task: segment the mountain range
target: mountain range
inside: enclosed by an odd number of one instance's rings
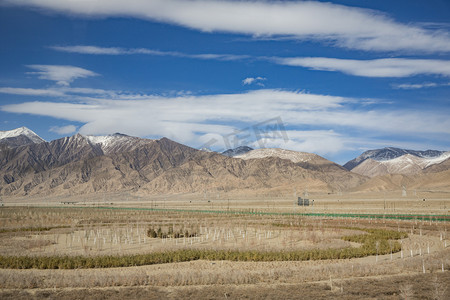
[[[388,148],[365,152],[359,157],[342,166],[315,154],[281,149],[252,149],[248,147],[227,150],[222,154],[210,151],[201,151],[178,143],[166,138],[155,140],[133,137],[118,133],[105,136],[87,136],[79,134],[47,142],[29,129],[24,127],[9,131],[0,131],[0,195],[12,197],[19,196],[71,195],[104,192],[131,192],[139,194],[201,194],[205,192],[237,193],[242,194],[292,194],[292,190],[304,190],[331,193],[339,191],[359,191],[397,189],[406,182],[410,185],[449,188],[450,154],[439,151],[416,151]]]
[[[360,186],[354,189],[360,191],[367,191],[394,190],[404,186],[408,188],[419,189],[450,190],[450,152],[431,150],[422,151],[410,150],[389,147],[387,148],[366,151],[356,158],[344,164],[344,167],[354,173],[371,178]]]
[[[348,162],[344,166],[345,168],[353,172],[370,177],[373,177],[392,174],[417,175],[431,166],[440,164],[450,158],[450,152],[448,152],[433,150],[419,151],[394,148],[383,148],[385,149],[370,150],[365,152],[356,158]]]
[[[371,150],[366,151],[356,158],[344,164],[344,167],[349,170],[351,170],[366,160],[371,159],[377,161],[388,161],[405,155],[409,155],[425,159],[438,157],[445,153],[444,151],[430,150],[423,151],[409,150],[390,147],[381,149]]]

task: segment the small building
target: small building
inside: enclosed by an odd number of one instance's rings
[[[310,203],[309,199],[304,199],[300,197],[298,197],[298,206],[309,206],[310,204]]]

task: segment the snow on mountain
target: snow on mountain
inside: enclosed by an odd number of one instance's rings
[[[422,167],[420,166],[423,162],[423,159],[417,156],[410,154],[405,154],[405,155],[389,160],[384,160],[379,162],[387,167],[388,172],[392,174],[414,174],[421,171]]]
[[[34,132],[26,127],[21,127],[19,128],[7,131],[0,131],[0,139],[10,138],[13,137],[17,137],[21,135],[28,137],[31,140],[36,143],[44,142],[45,141]]]
[[[101,144],[102,148],[106,148],[111,145],[117,143],[121,138],[122,137],[113,135],[99,136],[95,136],[87,135],[89,136],[85,136],[91,143],[96,144]]]
[[[371,159],[375,161],[388,161],[402,156],[408,154],[418,157],[423,158],[436,158],[440,156],[445,153],[445,151],[431,150],[422,151],[410,150],[403,149],[391,147],[387,147],[387,148],[371,150],[366,151],[356,158],[346,163],[344,166],[347,170],[351,170],[366,160]]]
[[[21,127],[12,130],[6,131],[0,131],[0,143],[5,144],[10,147],[16,147],[36,143],[41,143],[46,141],[44,140],[31,130],[25,127]]]
[[[295,163],[302,162],[309,162],[309,161],[321,158],[321,157],[315,154],[303,152],[300,152],[288,150],[276,148],[264,148],[262,149],[256,149],[240,155],[234,156],[236,158],[240,158],[245,160],[269,157],[277,157],[282,159],[286,159],[290,160]]]
[[[119,152],[130,151],[139,146],[145,144],[152,142],[153,140],[134,137],[118,133],[102,136],[96,136],[88,135],[84,137],[92,144],[98,144],[101,148],[105,154],[117,153]]]
[[[367,159],[352,169],[352,172],[371,177],[380,176],[388,174],[398,174],[411,175],[420,173],[424,169],[435,164],[438,164],[450,158],[450,152],[443,152],[440,156],[434,157],[421,157],[411,154],[407,154],[388,160],[377,161],[371,158]]]
[[[253,148],[246,146],[240,146],[238,147],[233,149],[229,149],[221,153],[223,155],[230,157],[235,157],[239,155],[242,155],[250,151],[254,150]]]
[[[438,164],[450,158],[450,151],[446,152],[444,152],[444,153],[437,157],[433,157],[424,159],[423,161],[422,168],[424,168],[428,167],[432,165]]]

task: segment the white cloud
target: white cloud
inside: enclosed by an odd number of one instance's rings
[[[93,99],[92,96],[108,97],[114,99],[127,99],[148,98],[148,95],[125,93],[121,91],[106,90],[102,89],[84,88],[75,88],[69,87],[63,86],[65,87],[55,87],[44,89],[25,88],[5,87],[0,87],[0,93],[6,94],[10,94],[28,96],[64,97],[70,97],[72,100],[75,96],[81,99]]]
[[[280,116],[288,132],[289,142],[282,148],[291,148],[296,150],[311,151],[322,154],[335,153],[357,143],[352,141],[372,137],[376,140],[380,136],[400,137],[404,140],[409,137],[415,140],[437,138],[443,140],[450,135],[450,122],[448,109],[425,110],[393,109],[371,109],[365,105],[357,105],[364,100],[280,90],[263,89],[239,94],[226,94],[197,96],[187,95],[176,97],[154,96],[141,100],[118,100],[98,99],[83,103],[71,102],[30,102],[1,106],[1,111],[13,113],[25,113],[46,116],[84,124],[78,131],[83,134],[105,134],[119,132],[139,136],[165,136],[180,142],[194,146],[204,144],[213,137],[219,138],[217,146],[221,146],[220,137],[224,135],[233,134],[234,130],[246,127]],[[274,146],[284,141],[280,138],[272,142]],[[353,136],[356,131],[358,137]]]
[[[89,70],[78,67],[65,65],[28,65],[26,66],[32,69],[37,70],[36,72],[28,72],[28,74],[33,74],[38,75],[38,78],[47,80],[56,81],[58,85],[69,86],[72,81],[79,78],[84,78],[99,75]]]
[[[55,97],[62,96],[65,94],[64,93],[58,90],[52,89],[43,89],[23,88],[3,87],[0,88],[0,93],[9,94],[21,95],[34,96],[50,96]]]
[[[442,83],[444,84],[439,83],[429,82],[425,82],[423,83],[413,84],[409,83],[393,85],[394,88],[401,89],[415,89],[430,88],[444,86],[450,86],[450,83]]]
[[[402,89],[419,89],[424,88],[435,87],[438,85],[435,83],[423,83],[419,84],[399,84],[394,86],[395,88]]]
[[[147,100],[155,97],[155,95],[151,95],[140,93],[135,93],[126,91],[97,89],[93,88],[78,88],[63,86],[54,87],[43,89],[26,88],[4,87],[0,87],[0,93],[7,94],[11,94],[27,96],[35,96],[56,97],[67,100],[90,101],[94,101],[106,99],[125,100],[141,100],[145,99]],[[193,93],[189,91],[170,91],[165,93],[161,96],[168,97],[175,97],[188,96]]]
[[[155,50],[148,49],[144,48],[133,48],[111,47],[101,47],[89,45],[76,45],[74,46],[51,46],[48,48],[58,51],[62,52],[82,54],[101,55],[124,55],[143,54],[161,56],[185,56],[186,54],[175,52],[166,52]]]
[[[244,85],[248,85],[255,84],[259,86],[264,86],[263,81],[266,81],[267,79],[263,77],[249,77],[242,80],[242,84]]]
[[[122,48],[114,47],[102,47],[83,45],[77,45],[75,46],[54,46],[48,47],[54,50],[63,52],[83,54],[104,55],[115,55],[132,54]]]
[[[54,132],[58,134],[63,135],[74,133],[77,129],[77,127],[73,125],[66,125],[68,126],[64,126],[58,127],[60,126],[54,126],[49,129],[49,131]]]
[[[106,90],[102,89],[86,88],[81,88],[65,87],[61,87],[56,89],[55,90],[68,94],[87,94],[108,95],[113,96],[119,93],[115,91]]]
[[[255,80],[255,78],[250,77],[248,78],[244,78],[246,79],[242,80],[243,85],[248,85],[252,84]]]
[[[311,130],[307,131],[301,130],[289,130],[285,132],[288,137],[287,141],[280,137],[272,139],[259,140],[250,145],[257,149],[261,147],[268,148],[277,148],[288,149],[296,151],[315,153],[319,155],[330,155],[342,151],[346,146],[346,137],[331,130]]]
[[[265,138],[259,139],[254,139],[256,134],[252,131],[252,127],[239,130],[242,134],[242,138],[227,135],[223,135],[211,133],[203,135],[199,139],[204,147],[210,148],[211,146],[217,151],[222,152],[229,148],[235,148],[239,146],[248,146],[255,149],[260,148],[279,148],[297,151],[315,153],[321,155],[330,155],[342,151],[346,146],[346,137],[331,130],[289,130],[282,132],[278,132],[276,128],[273,132],[269,132]],[[230,129],[229,133],[236,132]]]
[[[444,60],[422,59],[387,58],[383,59],[367,60],[360,60],[342,59],[319,57],[293,57],[291,58],[273,58],[274,62],[284,65],[305,67],[313,70],[332,71],[337,71],[355,76],[374,77],[407,77],[422,74],[435,75],[450,76],[450,61]]]
[[[101,47],[89,45],[77,45],[73,46],[51,46],[48,48],[58,51],[62,52],[82,54],[97,55],[139,55],[166,56],[184,58],[189,58],[205,60],[214,60],[229,61],[246,59],[250,59],[252,57],[248,55],[218,54],[210,54],[206,53],[202,54],[191,54],[174,51],[162,51],[144,48],[132,48],[110,47]]]
[[[343,59],[320,57],[254,57],[247,55],[215,54],[188,54],[180,52],[165,52],[149,49],[139,49],[107,48],[92,46],[65,46],[63,47],[55,46],[51,49],[72,53],[89,54],[112,54],[117,55],[142,54],[162,56],[169,56],[185,58],[215,60],[255,60],[266,61],[277,64],[298,67],[305,67],[313,70],[332,71],[336,71],[356,76],[373,77],[408,77],[418,75],[435,75],[450,76],[450,61],[446,60],[424,59],[389,58],[369,60],[361,60]],[[243,80],[243,85],[249,85],[253,83],[263,87],[265,85],[261,82],[267,79],[262,77],[250,77]]]
[[[308,1],[268,1],[194,0],[190,1],[180,0],[127,0],[66,1],[54,0],[5,0],[8,4],[34,7],[52,10],[67,14],[94,17],[104,17],[125,16],[178,25],[206,32],[225,32],[265,37],[289,37],[302,40],[314,40],[332,43],[337,46],[368,51],[445,52],[450,52],[450,36],[445,30],[432,30],[416,25],[399,23],[378,11],[322,2]]]

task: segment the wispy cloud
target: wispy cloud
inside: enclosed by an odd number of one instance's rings
[[[336,71],[356,76],[373,77],[407,77],[422,74],[435,75],[450,76],[450,61],[444,60],[422,59],[391,58],[368,60],[357,60],[319,57],[303,57],[281,58],[276,57],[272,59],[279,64],[291,66],[305,67],[313,70],[332,71]]]
[[[38,75],[38,78],[43,79],[54,81],[59,85],[64,86],[69,86],[75,79],[95,76],[99,75],[89,70],[78,67],[66,65],[27,65],[27,67],[36,70],[35,72],[28,72],[28,74]]]
[[[359,60],[319,57],[270,57],[243,55],[221,54],[188,54],[180,52],[169,51],[165,52],[151,49],[127,49],[114,47],[108,48],[93,46],[81,46],[55,46],[49,47],[55,50],[72,53],[99,55],[125,55],[140,54],[197,59],[212,60],[254,60],[265,61],[276,64],[307,68],[312,70],[331,71],[340,72],[354,76],[373,77],[409,77],[419,75],[435,75],[450,76],[450,61],[446,60],[426,59],[390,58],[367,60]],[[259,77],[255,78],[251,77],[244,79],[243,84],[259,83],[260,86],[265,78]]]
[[[75,46],[51,46],[48,48],[58,51],[72,53],[86,54],[99,55],[115,55],[134,54],[136,54],[131,51],[123,48],[113,47],[101,47],[85,45],[77,45]]]
[[[107,97],[110,99],[137,99],[148,98],[151,96],[140,94],[136,94],[119,91],[90,88],[72,87],[68,86],[70,82],[71,82],[77,78],[81,78],[93,76],[98,76],[98,74],[88,70],[77,67],[71,66],[36,65],[32,65],[28,67],[40,70],[39,72],[27,72],[27,74],[38,74],[39,78],[52,80],[57,82],[57,85],[52,87],[42,89],[14,87],[0,87],[0,94],[8,94],[28,96],[55,97],[73,99],[95,99],[95,97]]]
[[[249,85],[256,84],[256,85],[264,87],[264,83],[263,82],[267,80],[265,77],[261,77],[257,76],[259,77],[248,77],[243,80],[242,79],[242,84],[245,85]]]
[[[89,45],[76,45],[74,46],[51,46],[48,48],[58,51],[62,52],[82,54],[99,55],[141,55],[164,56],[187,58],[199,59],[204,60],[214,60],[229,61],[238,60],[249,59],[252,57],[248,55],[218,54],[191,54],[173,51],[162,51],[144,48],[132,48],[110,47],[101,47]]]
[[[73,125],[68,125],[66,126],[52,126],[49,130],[50,132],[54,132],[58,134],[63,135],[74,133],[77,129],[77,127]]]
[[[7,4],[42,8],[72,15],[95,17],[106,17],[125,16],[178,25],[206,32],[225,32],[265,37],[289,37],[301,40],[313,40],[331,43],[336,46],[371,51],[389,51],[450,52],[450,38],[448,32],[441,30],[432,30],[416,25],[406,24],[398,22],[378,11],[365,9],[329,3],[309,1],[259,1],[205,0],[186,1],[182,0],[131,0],[127,1],[113,0],[79,1],[41,0],[4,0]]]
[[[126,95],[130,95],[119,91],[115,91],[100,89],[87,88],[83,88],[63,87],[58,86],[44,89],[27,88],[7,87],[0,87],[0,93],[4,94],[8,94],[28,96],[38,96],[55,97],[59,97],[79,95],[87,95],[91,96],[100,95],[107,96],[113,98],[119,98]]]
[[[429,88],[445,86],[450,86],[450,83],[444,83],[424,82],[425,83],[420,83],[413,84],[411,83],[399,84],[391,85],[395,88],[400,89],[416,89]]]
[[[125,100],[135,100],[150,99],[156,96],[142,93],[135,93],[126,91],[89,88],[77,88],[65,86],[56,86],[43,89],[8,87],[0,87],[0,93],[5,94],[9,94],[27,96],[56,97],[66,100],[93,101],[104,99]],[[188,91],[171,91],[166,93],[162,96],[184,96],[192,94]]]
[[[249,126],[281,115],[286,127],[290,129],[289,137],[292,141],[285,148],[292,147],[296,150],[333,153],[349,147],[348,142],[351,138],[358,139],[352,134],[358,131],[358,136],[371,137],[383,136],[400,137],[404,140],[406,136],[427,139],[433,136],[450,136],[450,120],[446,109],[433,110],[383,109],[370,108],[364,105],[357,105],[364,100],[281,90],[262,89],[245,93],[195,96],[191,95],[175,97],[154,96],[144,100],[117,100],[99,99],[89,102],[28,102],[1,106],[1,111],[13,113],[23,113],[46,116],[84,124],[78,131],[84,134],[103,134],[117,132],[140,136],[165,136],[190,145],[200,145],[213,136],[227,135],[237,129],[235,125]],[[312,132],[308,134],[304,128],[311,128]],[[321,149],[314,148],[314,144],[320,145]],[[322,133],[315,136],[316,131]]]
[[[0,93],[7,94],[21,95],[32,96],[46,96],[57,97],[65,95],[62,91],[54,89],[43,89],[25,88],[3,87],[0,88]]]

